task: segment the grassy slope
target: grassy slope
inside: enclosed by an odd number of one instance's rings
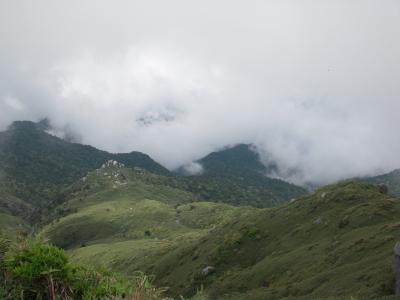
[[[94,265],[104,265],[123,272],[129,275],[138,270],[152,273],[158,261],[171,251],[184,245],[189,246],[200,238],[207,235],[217,224],[222,224],[250,208],[238,208],[223,204],[199,202],[189,193],[163,185],[150,184],[148,177],[157,177],[156,175],[137,170],[114,168],[108,168],[96,171],[71,188],[72,198],[57,209],[57,215],[52,216],[53,221],[43,229],[40,235],[49,239],[53,243],[64,248],[68,249],[73,260],[80,263]]]
[[[359,299],[369,299],[390,295],[393,289],[392,250],[395,242],[400,239],[400,203],[397,199],[379,193],[373,185],[349,182],[327,187],[290,203],[271,209],[238,208],[223,204],[203,202],[191,202],[196,199],[190,194],[170,187],[149,183],[157,180],[141,179],[152,175],[126,169],[117,170],[97,171],[72,188],[73,198],[60,207],[58,212],[65,215],[46,227],[41,234],[57,244],[68,248],[72,259],[80,263],[105,265],[128,275],[139,269],[156,275],[158,285],[171,287],[171,294],[191,296],[203,285],[210,299],[319,299],[331,297],[355,297]],[[201,271],[210,265],[216,270],[207,276]]]
[[[14,216],[8,213],[0,212],[0,233],[5,236],[9,238],[15,238],[17,233],[25,231],[29,229],[29,225],[20,217],[16,216]]]
[[[29,204],[11,195],[6,192],[0,187],[0,232],[9,237],[15,237],[16,233],[28,230],[27,218],[30,214],[33,209]]]
[[[197,286],[205,285],[211,299],[280,299],[285,298],[320,299],[330,297],[353,296],[360,299],[370,299],[384,296],[393,292],[392,251],[395,242],[400,239],[400,204],[398,200],[378,193],[373,186],[360,183],[347,183],[337,186],[331,186],[291,203],[275,209],[261,210],[234,220],[229,224],[219,228],[190,247],[174,251],[154,270],[159,278],[159,284],[173,286],[176,294],[192,294]],[[215,266],[215,272],[208,276],[203,276],[199,271],[206,266]]]

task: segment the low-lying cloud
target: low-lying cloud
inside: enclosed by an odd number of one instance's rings
[[[347,0],[331,1],[294,0],[290,1],[148,1],[92,1],[78,1],[29,3],[21,1],[0,3],[0,128],[4,129],[12,120],[49,118],[58,134],[75,133],[81,142],[114,152],[144,151],[170,169],[186,165],[208,153],[229,144],[254,143],[265,163],[276,162],[280,170],[275,175],[300,184],[322,184],[349,177],[374,174],[400,167],[400,141],[397,137],[400,106],[400,5],[398,1]]]
[[[204,169],[202,165],[198,162],[191,162],[182,166],[183,172],[187,175],[201,175],[204,171]]]

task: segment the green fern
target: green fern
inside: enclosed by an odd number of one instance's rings
[[[0,237],[0,266],[1,266],[4,260],[5,255],[7,252],[10,246],[10,241],[7,239],[3,237]]]

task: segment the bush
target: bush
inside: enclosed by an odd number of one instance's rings
[[[54,246],[41,243],[26,243],[10,252],[4,257],[7,243],[0,239],[0,269],[1,273],[0,294],[0,299],[88,299],[157,299],[161,297],[162,290],[153,287],[151,278],[141,273],[137,273],[131,281],[119,275],[104,269],[97,270],[71,265],[64,251]]]
[[[5,264],[6,271],[11,275],[14,284],[23,291],[33,298],[42,298],[55,299],[56,295],[60,295],[66,298],[71,295],[71,289],[69,285],[72,280],[73,267],[68,264],[68,259],[62,250],[50,245],[40,244],[35,244],[21,249],[10,257],[6,259]]]

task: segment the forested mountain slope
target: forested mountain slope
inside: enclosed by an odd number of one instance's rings
[[[179,174],[186,175],[186,185],[188,190],[199,195],[202,199],[209,200],[217,200],[235,205],[252,205],[258,207],[270,207],[287,201],[305,194],[306,190],[300,187],[282,180],[268,177],[268,175],[276,166],[272,165],[268,166],[264,166],[261,162],[259,156],[251,146],[246,144],[241,144],[209,154],[195,163],[202,167],[202,172],[196,175],[188,175],[184,167],[180,168],[176,171]]]
[[[302,188],[281,180],[270,178],[266,176],[268,170],[260,161],[258,156],[249,145],[240,145],[213,153],[198,161],[204,168],[204,173],[198,176],[179,176],[175,177],[165,168],[153,160],[148,155],[138,152],[119,154],[114,154],[99,150],[93,147],[69,142],[47,133],[47,128],[42,122],[36,123],[25,121],[13,122],[7,131],[0,132],[0,185],[11,194],[31,204],[36,208],[43,209],[62,203],[65,199],[64,189],[71,184],[102,165],[109,160],[115,160],[131,168],[138,167],[156,174],[170,176],[164,180],[165,184],[193,193],[198,199],[215,202],[223,202],[235,205],[251,205],[259,207],[270,207],[304,194],[306,191]]]
[[[37,206],[46,206],[51,202],[56,202],[62,189],[84,176],[88,172],[99,167],[107,160],[115,159],[130,167],[140,167],[159,174],[169,174],[169,171],[151,159],[148,155],[138,152],[134,152],[123,154],[114,154],[99,150],[93,147],[69,142],[47,133],[41,124],[25,121],[20,121],[12,124],[7,131],[0,133],[0,179],[7,190],[18,197]]]

